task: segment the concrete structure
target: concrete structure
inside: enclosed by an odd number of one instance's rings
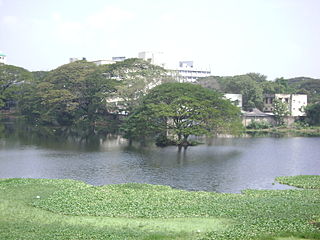
[[[109,64],[113,64],[117,62],[116,61],[110,60],[95,60],[97,61],[92,61],[93,64],[94,62],[97,66]]]
[[[142,52],[139,52],[138,54],[138,58],[142,59],[152,64],[160,66],[164,68],[165,66],[164,56],[163,52],[157,52],[146,51]]]
[[[211,75],[211,71],[207,69],[195,68],[194,65],[193,61],[180,61],[178,67],[168,67],[164,59],[164,54],[161,52],[148,52],[144,51],[146,52],[141,52],[138,54],[138,58],[142,59],[149,62],[149,63],[160,66],[168,70],[169,74],[173,77],[179,82],[195,82],[198,78],[210,76]]]
[[[304,116],[306,115],[304,109],[307,105],[307,95],[303,94],[266,94],[264,98],[264,104],[263,111],[266,112],[272,112],[273,110],[273,103],[275,99],[277,99],[287,104],[288,105],[288,109],[290,113],[290,116],[297,117]]]
[[[0,64],[6,64],[7,62],[7,56],[1,52],[0,53]]]
[[[243,111],[242,112],[242,122],[244,126],[248,126],[251,122],[255,121],[256,122],[266,122],[272,124],[270,125],[275,125],[276,122],[275,121],[274,116],[275,115],[262,112],[259,109],[255,108],[251,111],[247,111],[249,112]]]
[[[228,93],[224,94],[224,97],[234,103],[234,105],[240,108],[241,110],[242,108],[242,94],[235,94]]]
[[[127,59],[126,58],[125,56],[120,56],[116,57],[112,57],[112,61],[117,62],[123,61]]]
[[[86,61],[86,58],[85,57],[79,58],[71,57],[73,58],[69,58],[69,63],[72,63],[78,61]]]
[[[179,62],[179,66],[178,68],[170,69],[168,70],[172,73],[171,74],[177,81],[182,82],[194,82],[199,78],[203,77],[207,77],[211,75],[211,71],[207,69],[203,69],[197,68],[194,67],[193,61],[181,61]]]

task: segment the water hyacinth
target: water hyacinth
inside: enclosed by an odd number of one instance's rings
[[[276,239],[309,239],[320,239],[319,223],[320,215],[320,190],[315,187],[310,189],[272,190],[246,190],[241,194],[225,194],[209,192],[190,192],[165,186],[132,183],[97,187],[76,181],[68,180],[24,179],[5,179],[0,181],[0,229],[7,229],[8,231],[0,231],[0,239],[35,239],[30,229],[36,229],[41,239],[223,239]],[[320,182],[320,176],[277,178],[278,182],[285,181],[293,185],[303,182],[304,186],[317,186]],[[29,237],[21,237],[27,232]],[[10,230],[11,236],[5,234]],[[46,236],[50,231],[51,237]]]

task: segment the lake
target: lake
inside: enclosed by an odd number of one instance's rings
[[[180,189],[238,193],[245,189],[286,189],[290,187],[274,183],[274,178],[278,176],[309,174],[316,175],[320,174],[320,137],[311,137],[273,138],[269,137],[251,138],[226,138],[212,139],[205,144],[189,148],[185,151],[178,152],[176,147],[159,148],[154,146],[142,147],[138,145],[129,146],[126,140],[117,135],[109,134],[102,138],[98,137],[82,139],[63,136],[39,136],[32,134],[21,134],[14,132],[0,135],[0,178],[55,178],[80,180],[93,185],[115,184],[131,182],[167,185]]]

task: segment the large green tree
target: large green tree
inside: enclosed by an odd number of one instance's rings
[[[203,135],[209,135],[223,133],[237,133],[242,127],[240,119],[240,110],[229,101],[224,99],[220,93],[189,83],[165,83],[154,88],[144,97],[141,104],[128,118],[124,126],[126,137],[130,139],[142,140],[149,137],[154,137],[165,134],[175,139],[180,146],[187,146],[189,136],[192,135],[198,136]]]
[[[21,88],[21,85],[24,84],[29,83],[33,78],[32,74],[27,70],[20,67],[18,67],[10,65],[0,65],[0,108],[4,107],[10,103],[14,104],[18,101],[17,97],[19,96],[19,92]]]
[[[115,87],[116,91],[107,99],[108,103],[108,109],[113,112],[124,112],[128,113],[132,111],[133,108],[139,104],[139,99],[147,93],[148,93],[150,89],[162,83],[167,82],[174,81],[168,74],[166,70],[161,67],[151,64],[141,59],[133,58],[124,61],[118,62],[114,64],[102,66],[101,70],[107,78],[118,81]]]
[[[288,104],[278,99],[274,99],[273,104],[273,112],[276,122],[277,125],[280,126],[285,124],[285,118],[290,115],[289,108],[288,109]]]
[[[320,126],[320,102],[313,104],[307,106],[306,111],[307,116],[307,120],[310,125],[313,125]]]
[[[242,94],[243,100],[243,109],[245,110],[249,110],[254,108],[258,108],[261,109],[263,105],[263,90],[261,86],[255,81],[257,80],[253,80],[252,76],[246,75],[238,75],[240,76],[228,77],[223,80],[220,80],[220,82],[224,81],[223,86],[224,84],[223,91],[226,93],[231,93]]]
[[[95,64],[84,61],[79,61],[64,65],[47,73],[44,78],[39,78],[35,84],[26,88],[20,106],[21,112],[31,120],[46,124],[61,125],[72,125],[81,122],[86,122],[93,125],[106,111],[106,99],[109,93],[114,90],[114,81],[106,77],[101,70]]]

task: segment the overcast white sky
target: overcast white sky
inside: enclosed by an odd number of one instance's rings
[[[320,0],[89,0],[0,0],[0,50],[7,55],[8,64],[24,67],[29,70],[50,70],[68,62],[70,57],[85,57],[89,60],[109,59],[113,56],[137,57],[139,51],[163,51],[171,63],[181,60],[194,60],[195,64],[206,68],[210,67],[213,75],[232,75],[256,72],[267,75],[270,80],[280,77],[292,77],[303,76],[320,78]]]

